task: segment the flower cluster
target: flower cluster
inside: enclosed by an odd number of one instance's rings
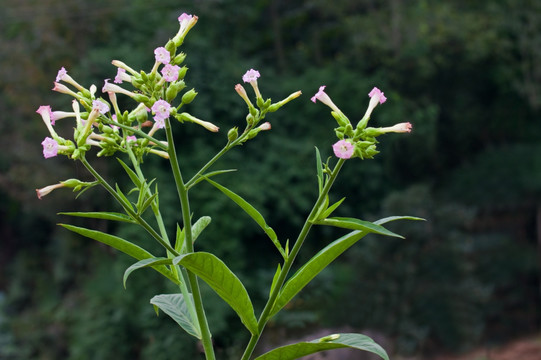
[[[340,140],[333,145],[334,154],[339,158],[344,159],[349,159],[353,157],[358,157],[362,159],[371,158],[378,153],[376,146],[377,142],[376,137],[386,133],[393,132],[400,133],[411,132],[412,126],[410,122],[400,123],[390,127],[382,127],[378,128],[366,127],[373,111],[377,105],[385,103],[387,99],[382,91],[376,87],[371,90],[368,95],[370,99],[368,107],[364,115],[355,128],[354,128],[349,120],[337,106],[333,102],[325,92],[326,86],[321,86],[318,91],[311,99],[315,104],[318,100],[332,109],[331,113],[338,123],[339,127],[335,129],[335,133]]]

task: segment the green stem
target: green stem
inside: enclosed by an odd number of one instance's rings
[[[262,312],[258,321],[258,334],[252,334],[251,338],[246,348],[241,360],[248,360],[251,356],[267,322],[270,318],[270,314],[281,289],[282,289],[289,271],[293,265],[294,261],[300,250],[313,224],[314,218],[330,190],[339,172],[345,161],[344,159],[339,159],[336,165],[321,192],[316,202],[307,218],[291,251],[288,257],[285,261],[275,286]]]
[[[183,181],[176,153],[172,131],[169,119],[165,119],[165,128],[168,144],[168,148],[169,158],[181,206],[185,236],[186,252],[190,253],[194,252],[191,224],[189,201],[187,188]],[[210,331],[203,306],[201,294],[197,278],[191,271],[187,271],[189,283],[191,288],[198,322],[201,332],[201,339],[205,354],[207,360],[214,360],[215,356]]]
[[[115,190],[112,186],[108,184],[106,180],[90,165],[83,155],[80,159],[81,162],[87,169],[95,178],[115,199],[134,220],[141,226],[157,241],[166,249],[176,256],[180,254],[166,241],[143,219],[133,209],[130,204],[126,204],[124,200]]]

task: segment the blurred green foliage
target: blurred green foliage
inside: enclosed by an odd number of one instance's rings
[[[70,99],[47,92],[58,69],[64,65],[80,83],[100,85],[115,72],[109,61],[116,58],[136,67],[151,67],[153,50],[177,31],[176,17],[183,11],[199,15],[199,21],[186,42],[188,83],[200,93],[188,111],[221,127],[220,136],[189,125],[176,127],[182,164],[192,173],[223,144],[228,129],[244,122],[245,107],[232,88],[249,67],[261,71],[260,90],[275,101],[300,88],[305,95],[271,118],[273,130],[230,154],[217,165],[240,170],[220,180],[258,207],[282,239],[294,238],[316,195],[314,145],[320,148],[324,157],[331,155],[334,122],[325,109],[307,100],[323,83],[336,104],[351,118],[364,114],[368,91],[377,84],[390,100],[373,114],[373,125],[385,126],[404,121],[412,121],[415,130],[408,136],[386,136],[374,161],[347,163],[333,197],[348,196],[340,211],[348,215],[368,218],[408,214],[427,218],[428,222],[392,226],[407,240],[369,237],[349,251],[345,259],[321,274],[273,325],[292,328],[341,325],[380,331],[393,340],[397,352],[408,354],[445,350],[458,351],[479,344],[492,344],[520,334],[539,330],[539,244],[541,172],[541,125],[539,121],[541,98],[541,5],[535,1],[500,0],[491,2],[410,0],[258,1],[209,0],[201,1],[55,0],[6,0],[0,18],[0,140],[6,145],[0,156],[0,359],[149,359],[198,358],[198,348],[166,316],[156,318],[148,301],[155,294],[168,291],[168,285],[150,271],[135,273],[124,291],[120,278],[130,259],[55,227],[58,212],[104,210],[114,208],[100,189],[94,189],[74,201],[70,192],[56,192],[39,202],[32,190],[72,176],[88,179],[83,168],[65,159],[42,160],[40,143],[46,132],[35,111],[39,105],[51,104],[54,109],[68,108]],[[214,222],[198,241],[199,248],[215,252],[242,278],[258,307],[267,293],[278,257],[253,223],[239,212],[229,200],[204,183],[191,194],[195,218],[209,214]],[[206,291],[211,324],[219,358],[234,358],[247,336],[234,316],[210,291]],[[145,165],[159,180],[164,217],[171,230],[179,219],[176,197],[165,161],[150,158]],[[85,219],[85,226],[136,239],[149,247],[155,246],[134,228]],[[340,234],[318,228],[306,245],[306,258]],[[114,161],[96,160],[96,165],[107,177],[122,182]],[[67,131],[71,124],[58,122]]]

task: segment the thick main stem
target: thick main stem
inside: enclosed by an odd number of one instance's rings
[[[171,128],[169,119],[165,119],[165,127],[168,144],[168,150],[170,162],[181,206],[183,220],[186,249],[187,253],[191,253],[194,251],[191,224],[189,201],[187,188],[183,181],[177,157]],[[194,304],[202,338],[201,339],[205,354],[207,360],[214,360],[215,358],[211,335],[203,306],[201,294],[197,278],[192,272],[188,270],[188,278],[192,292]]]
[[[266,324],[270,318],[270,314],[280,291],[291,268],[313,224],[314,218],[330,190],[339,172],[345,161],[344,159],[339,159],[329,178],[325,184],[316,202],[307,218],[291,251],[283,266],[274,288],[262,312],[258,321],[258,334],[253,334],[246,348],[241,360],[248,360],[251,356]]]

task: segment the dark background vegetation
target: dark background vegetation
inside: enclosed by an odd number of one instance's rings
[[[239,169],[235,175],[224,175],[220,180],[258,206],[282,239],[294,238],[316,195],[314,146],[318,146],[325,157],[331,155],[334,122],[325,106],[308,101],[323,83],[333,99],[352,120],[363,116],[371,87],[379,86],[388,97],[388,102],[375,110],[372,123],[379,127],[409,120],[415,128],[410,135],[386,135],[375,160],[348,162],[332,195],[334,200],[348,196],[339,214],[370,219],[391,215],[414,215],[426,218],[428,222],[392,224],[392,229],[406,236],[406,240],[369,236],[323,273],[269,327],[270,333],[300,334],[305,328],[344,327],[381,334],[392,343],[393,352],[407,356],[463,351],[475,346],[492,346],[521,335],[540,331],[541,155],[541,5],[540,1],[332,0],[294,1],[278,0],[160,0],[1,0],[0,21],[0,185],[0,359],[193,359],[199,356],[193,341],[165,316],[156,317],[148,301],[154,294],[175,291],[152,271],[136,272],[124,291],[120,278],[131,259],[57,227],[57,222],[74,220],[55,215],[61,211],[116,210],[103,191],[95,188],[74,201],[71,191],[57,191],[39,202],[33,190],[71,177],[89,178],[83,167],[63,157],[43,160],[40,142],[48,134],[35,110],[42,104],[69,111],[70,98],[49,91],[57,71],[63,65],[81,84],[101,84],[116,73],[109,61],[117,58],[137,68],[150,69],[154,48],[163,45],[178,29],[177,17],[182,11],[199,15],[199,22],[186,41],[188,83],[200,92],[189,112],[222,127],[218,136],[195,126],[178,126],[179,152],[189,174],[223,144],[228,128],[244,124],[245,107],[232,88],[249,67],[261,71],[260,89],[275,101],[300,88],[304,95],[271,118],[273,130],[229,154],[219,167]],[[214,223],[199,241],[199,248],[216,252],[242,278],[260,310],[278,259],[258,230],[228,199],[204,184],[192,194],[194,216],[210,215]],[[220,359],[236,357],[247,336],[234,314],[207,289],[210,320]],[[145,164],[145,171],[161,180],[161,202],[172,230],[179,216],[165,161],[150,158]],[[87,219],[77,224],[122,235],[152,248],[153,244],[136,229]],[[341,233],[319,228],[311,235],[300,258],[307,258]],[[123,183],[115,161],[93,161],[108,177]],[[68,131],[71,125],[64,121],[58,125]]]

